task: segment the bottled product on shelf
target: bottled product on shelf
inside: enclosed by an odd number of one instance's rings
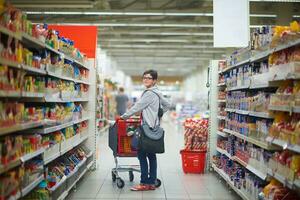
[[[299,155],[300,151],[298,94],[299,90],[299,70],[300,26],[298,22],[293,22],[287,27],[265,27],[252,32],[251,46],[234,52],[229,59],[225,68],[223,62],[219,63],[219,97],[226,96],[226,102],[218,101],[219,121],[219,137],[217,141],[217,149],[218,153],[214,158],[214,163],[213,167],[243,199],[286,199],[299,199],[296,193],[300,188],[299,173],[300,163]],[[240,176],[237,183],[232,176],[232,170],[241,170],[255,177],[253,184],[255,188],[248,188],[244,177],[242,182],[243,188],[239,186]],[[221,86],[223,78],[225,79],[225,87]],[[270,183],[268,177],[275,178]],[[253,194],[248,191],[255,191]],[[235,177],[239,174],[235,172]]]
[[[0,35],[0,99],[0,146],[0,199],[18,199],[23,198],[27,195],[31,196],[31,191],[38,186],[37,199],[47,199],[50,189],[45,187],[44,174],[46,165],[60,166],[52,161],[79,146],[88,136],[88,122],[89,118],[87,108],[89,93],[89,68],[85,64],[85,57],[75,46],[74,42],[65,38],[56,31],[48,28],[46,24],[33,24],[29,21],[24,13],[10,5],[1,2]],[[88,168],[84,164],[83,170],[81,176]],[[53,200],[58,198],[49,195]],[[92,160],[89,155],[87,159]]]

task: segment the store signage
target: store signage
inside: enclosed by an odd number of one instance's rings
[[[214,0],[213,5],[213,14],[214,20],[213,18],[214,28],[214,47],[220,47],[218,48],[227,47],[244,47],[248,46],[249,38],[250,34],[249,21],[249,0]]]

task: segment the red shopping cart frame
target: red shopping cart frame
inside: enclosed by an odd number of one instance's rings
[[[129,126],[133,126],[137,128],[139,125],[140,127],[141,122],[140,118],[132,118],[125,120],[121,119],[117,119],[116,121],[117,125],[118,143],[117,153],[119,157],[136,157],[137,155],[137,151],[132,150],[131,147],[131,136],[127,136],[127,129]]]

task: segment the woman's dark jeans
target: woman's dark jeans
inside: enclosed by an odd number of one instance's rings
[[[156,154],[154,153],[146,153],[142,151],[138,151],[138,158],[140,163],[141,173],[141,179],[140,183],[143,184],[155,185],[155,184],[157,177],[157,161]],[[148,166],[148,161],[149,159],[149,164]],[[148,160],[147,159],[148,157]]]

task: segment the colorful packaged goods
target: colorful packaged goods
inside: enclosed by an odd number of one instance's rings
[[[207,149],[208,126],[208,120],[202,119],[204,120],[194,119],[186,119],[184,123],[185,131],[184,135],[185,139],[185,146],[184,150],[199,151],[206,151]]]

